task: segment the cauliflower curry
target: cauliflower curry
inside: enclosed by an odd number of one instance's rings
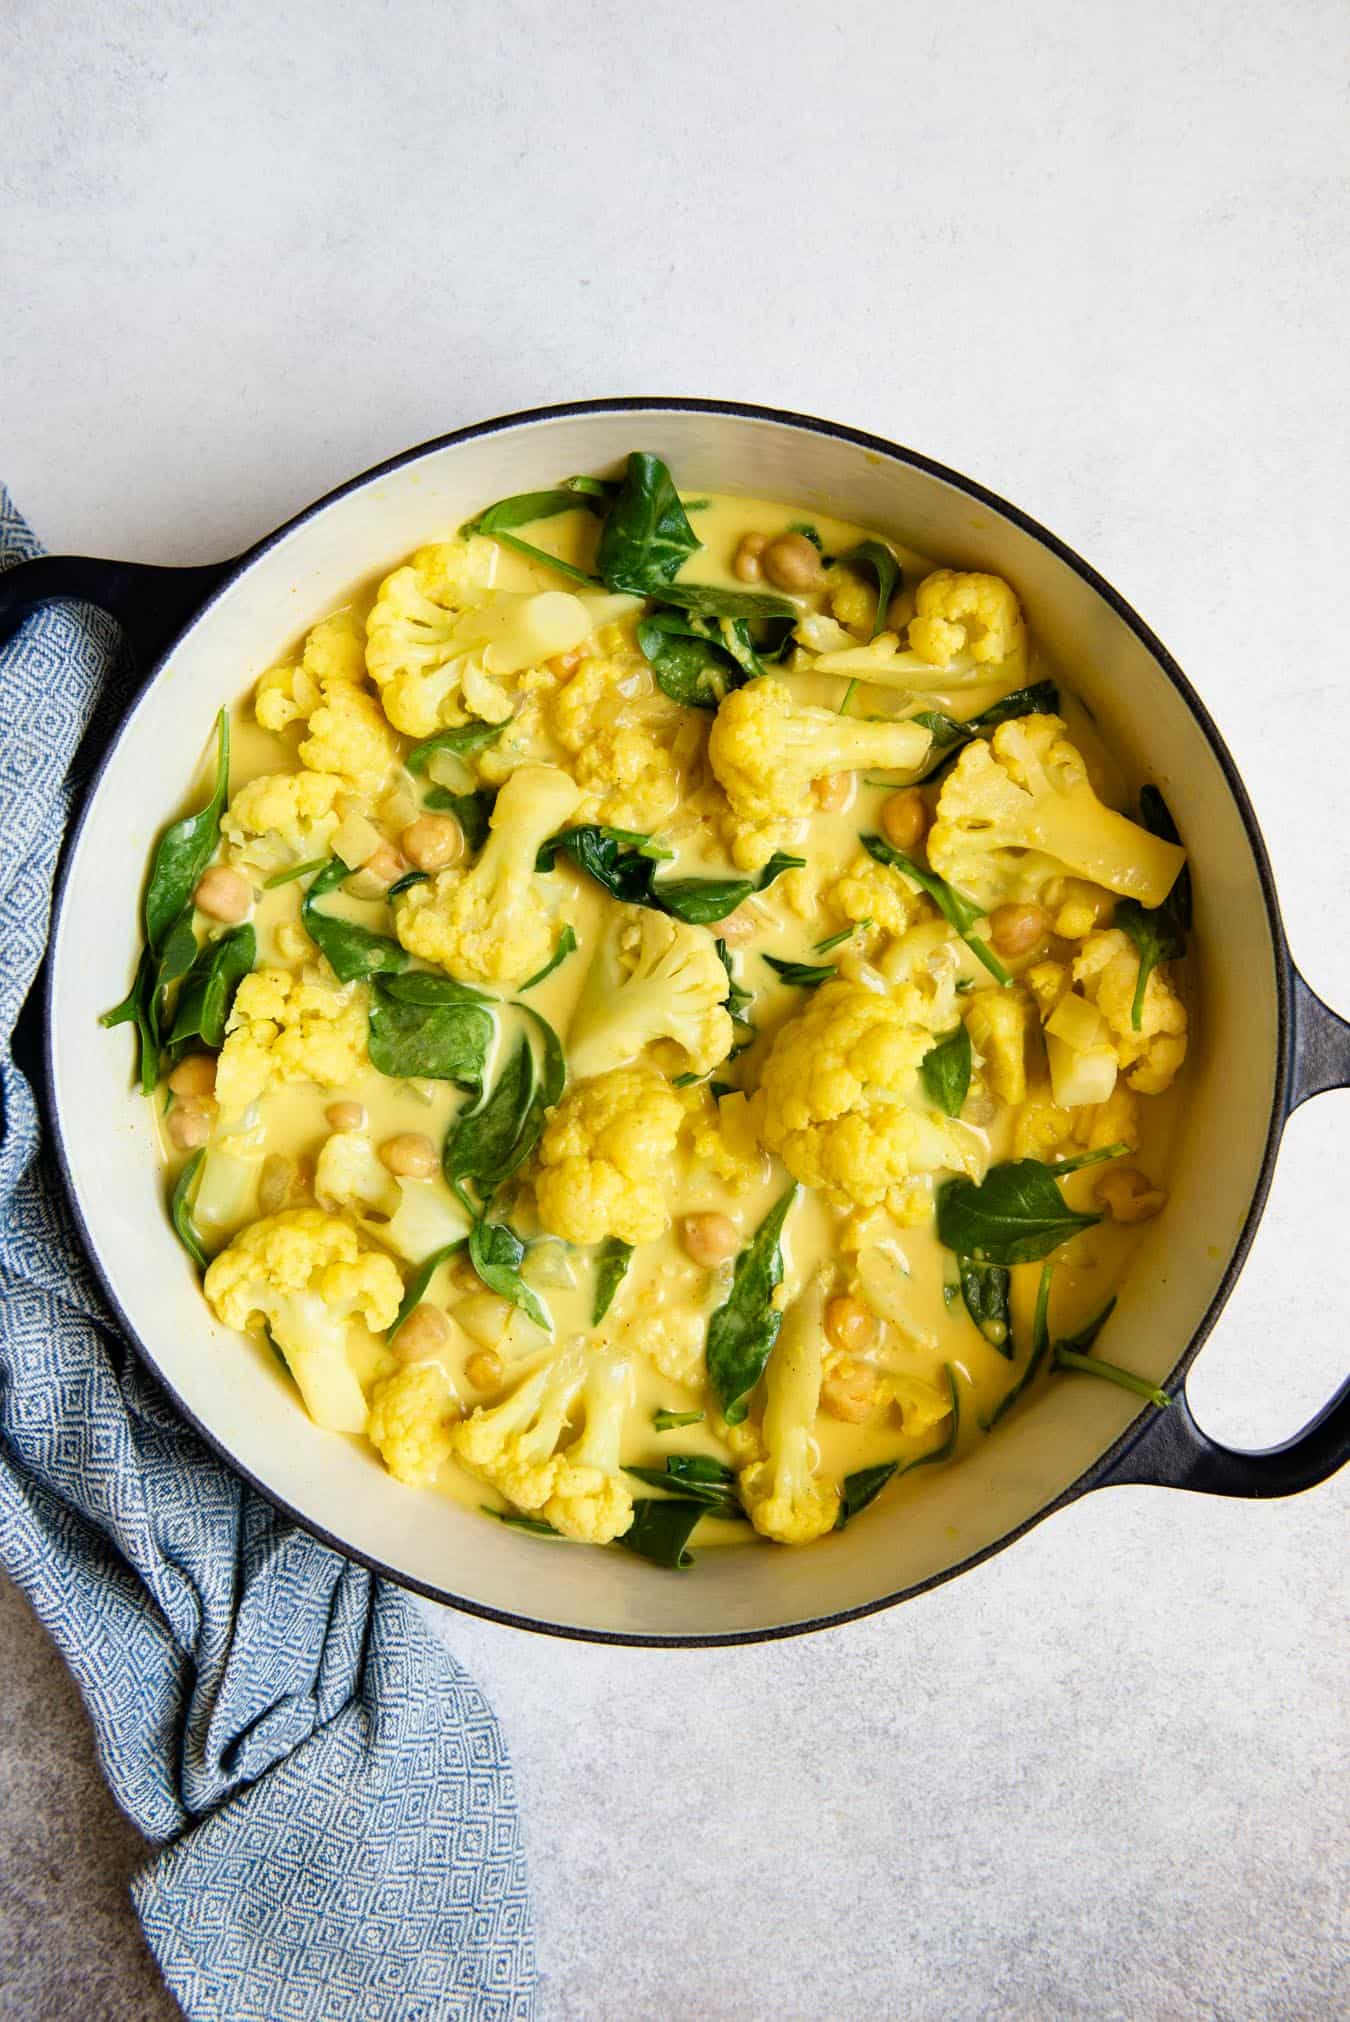
[[[668,1568],[690,1564],[687,1542],[807,1544],[845,1524],[912,1467],[957,1458],[1045,1383],[1092,1376],[1168,1401],[1095,1347],[1138,1227],[1165,1210],[1166,1093],[1185,1062],[1188,1020],[1179,968],[1190,923],[1184,851],[1156,787],[1137,796],[1028,632],[1014,584],[938,566],[868,531],[746,497],[682,497],[659,458],[635,451],[623,472],[495,503],[320,621],[216,728],[212,792],[156,844],[144,900],[144,950],[129,996],[104,1022],[133,1024],[168,1163],[170,1212],[218,1320],[275,1351],[301,1407],[328,1432],[362,1437],[398,1481],[454,1494],[538,1535],[624,1546]]]

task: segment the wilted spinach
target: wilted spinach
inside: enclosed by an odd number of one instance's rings
[[[873,1502],[890,1481],[918,1467],[943,1462],[954,1453],[959,1436],[960,1422],[960,1398],[957,1377],[952,1365],[944,1364],[951,1404],[950,1423],[944,1436],[930,1451],[911,1459],[879,1464],[859,1470],[845,1478],[835,1528],[840,1530]]]
[[[1126,933],[1139,955],[1138,977],[1132,1003],[1132,1027],[1139,1031],[1149,976],[1161,961],[1180,959],[1185,954],[1192,917],[1193,899],[1189,867],[1184,865],[1162,905],[1148,910],[1134,899],[1125,899],[1116,905],[1112,923]],[[1180,846],[1181,838],[1160,791],[1150,785],[1141,792],[1141,821],[1150,832]]]
[[[369,1015],[369,1050],[372,1063],[381,1073],[400,1080],[434,1079],[453,1082],[477,1100],[482,1091],[484,1071],[495,1033],[494,1001],[481,992],[443,976],[419,972],[373,977]]]
[[[859,838],[874,860],[897,870],[917,884],[930,898],[984,966],[1004,988],[1011,984],[1011,976],[984,942],[970,931],[983,915],[981,909],[939,876],[917,864],[911,857],[896,849],[877,834],[864,834]]]
[[[334,856],[310,883],[301,902],[301,922],[342,983],[382,974],[398,973],[408,968],[410,957],[397,941],[357,924],[319,912],[316,901],[334,890],[351,874],[345,862]]]
[[[253,969],[256,959],[256,935],[253,925],[245,923],[204,944],[182,980],[167,1047],[176,1060],[195,1040],[208,1050],[219,1051],[224,1042],[226,1022],[240,981]]]
[[[605,1317],[629,1266],[633,1246],[614,1236],[604,1241],[597,1258],[592,1315],[592,1324],[597,1327]]]
[[[1066,1206],[1056,1180],[1077,1167],[1078,1160],[1053,1168],[1036,1159],[1025,1158],[994,1165],[979,1184],[963,1176],[947,1180],[938,1188],[936,1224],[939,1241],[961,1257],[1007,1267],[1042,1259],[1072,1236],[1101,1222],[1100,1214],[1079,1212]]]
[[[968,1031],[963,1023],[958,1023],[952,1031],[941,1039],[925,1056],[920,1065],[921,1079],[930,1100],[950,1117],[958,1117],[968,1094],[972,1070],[972,1049]]]
[[[888,607],[901,579],[900,565],[890,548],[876,538],[868,538],[839,557],[840,561],[857,570],[873,574],[877,585],[877,603],[869,639],[874,639],[884,626]]]
[[[712,1314],[708,1329],[706,1358],[709,1380],[725,1420],[732,1425],[743,1422],[747,1412],[747,1398],[760,1379],[779,1332],[782,1317],[771,1298],[783,1278],[781,1239],[784,1224],[798,1192],[795,1183],[780,1196],[736,1261],[732,1285],[726,1301]]]

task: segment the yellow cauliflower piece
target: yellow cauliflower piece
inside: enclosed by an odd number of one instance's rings
[[[1051,882],[1043,894],[1043,901],[1051,912],[1053,932],[1062,939],[1083,940],[1097,927],[1109,924],[1115,905],[1114,896],[1100,887],[1074,877]]]
[[[930,916],[931,909],[922,893],[908,884],[894,869],[877,861],[868,852],[860,850],[845,872],[824,890],[822,897],[832,910],[844,920],[858,923],[869,919],[877,933],[902,937],[912,925]]]
[[[1067,964],[1045,960],[1033,965],[1023,972],[1019,980],[1031,993],[1043,1022],[1051,1015],[1072,985],[1072,978]]]
[[[256,777],[236,792],[221,819],[228,858],[242,868],[268,873],[285,866],[288,861],[303,861],[326,853],[340,818],[337,808],[338,797],[348,791],[345,781],[337,775],[305,771]]]
[[[353,614],[344,610],[320,622],[308,633],[297,661],[271,667],[257,682],[254,692],[254,714],[261,728],[279,733],[296,721],[307,718],[329,688],[344,684],[362,685],[366,674],[362,636]]]
[[[452,1440],[457,1457],[523,1512],[536,1512],[562,1534],[581,1542],[606,1543],[623,1534],[633,1522],[632,1498],[620,1462],[620,1441],[633,1390],[629,1362],[607,1350],[588,1350],[578,1342],[559,1351],[550,1351],[500,1402],[480,1408],[454,1428]],[[561,1443],[572,1415],[579,1410],[585,1419],[581,1436],[566,1448]]]
[[[308,734],[298,747],[301,763],[316,775],[336,775],[364,792],[375,792],[394,762],[399,746],[375,698],[365,689],[348,682],[331,684],[308,718]]]
[[[833,617],[850,632],[870,641],[877,614],[877,591],[855,571],[843,565],[835,565],[826,574],[826,594]]]
[[[920,766],[931,746],[930,732],[915,722],[891,720],[874,722],[841,716],[833,711],[797,704],[783,683],[765,676],[732,691],[720,704],[709,736],[708,753],[713,773],[725,793],[734,819],[733,854],[741,867],[756,869],[813,809],[812,788],[816,779],[829,774],[869,769],[908,770]]]
[[[975,1050],[983,1058],[985,1078],[993,1093],[1003,1102],[1014,1106],[1024,1101],[1027,1093],[1027,1047],[1036,1025],[1034,1006],[1028,996],[1018,989],[981,989],[968,996],[965,1024]]]
[[[914,984],[885,995],[859,984],[837,978],[815,990],[804,1010],[778,1031],[764,1067],[761,1085],[753,1104],[760,1137],[799,1181],[820,1189],[840,1205],[876,1206],[918,1174],[943,1169],[967,1172],[978,1155],[974,1133],[930,1108],[917,1069],[938,1035],[927,1021],[933,1007]]]
[[[1121,1071],[1131,1088],[1142,1094],[1158,1094],[1168,1088],[1186,1057],[1188,1016],[1170,981],[1165,964],[1154,968],[1147,980],[1138,1031],[1133,1026],[1133,1003],[1139,976],[1139,955],[1127,936],[1116,928],[1089,935],[1073,963],[1074,981],[1106,1019]]]
[[[921,581],[916,594],[916,614],[908,626],[909,648],[931,665],[946,666],[964,658],[980,666],[1005,661],[1024,648],[1025,636],[1018,600],[1008,583],[996,575],[941,569]]]
[[[487,842],[472,866],[454,865],[428,882],[411,887],[396,903],[395,928],[403,947],[460,980],[518,984],[547,964],[553,951],[556,925],[539,887],[534,865],[541,845],[569,821],[580,799],[573,781],[558,768],[527,764],[519,768],[500,791],[492,814]]]
[[[611,910],[568,1031],[569,1070],[580,1081],[632,1060],[656,1041],[671,1042],[679,1048],[678,1070],[703,1075],[726,1058],[734,1039],[732,1020],[725,1007],[729,981],[713,935],[706,927],[678,921],[647,907],[619,906]]]
[[[1014,1121],[1012,1155],[1016,1158],[1035,1158],[1048,1163],[1085,1151],[1103,1150],[1120,1143],[1136,1149],[1140,1139],[1138,1099],[1124,1083],[1119,1081],[1105,1103],[1068,1108],[1056,1106],[1047,1083],[1039,1082],[1031,1088]]]
[[[476,539],[431,545],[421,549],[382,582],[367,622],[366,663],[390,723],[409,736],[420,739],[467,719],[461,696],[460,651],[453,634],[460,611],[481,601],[490,581],[495,556],[490,542]],[[510,703],[505,701],[498,721],[510,714]]]
[[[787,1313],[765,1370],[765,1406],[759,1434],[766,1457],[753,1460],[739,1473],[740,1496],[757,1533],[782,1544],[808,1544],[833,1529],[840,1505],[838,1490],[815,1477],[813,1429],[820,1399],[824,1342],[825,1279],[818,1276]]]
[[[716,1099],[705,1085],[682,1091],[687,1110],[689,1147],[696,1167],[727,1184],[737,1194],[762,1183],[767,1175],[767,1160],[755,1134],[754,1117],[749,1098],[740,1090]]]
[[[363,992],[356,987],[305,982],[278,968],[261,968],[244,977],[236,994],[217,1068],[215,1095],[223,1117],[237,1117],[274,1085],[308,1081],[336,1088],[350,1082],[367,1060],[367,1015]]]
[[[435,1359],[409,1363],[378,1381],[372,1389],[366,1433],[391,1474],[409,1486],[430,1486],[453,1455],[453,1429],[458,1416],[456,1400],[444,1368]]]
[[[636,655],[626,658],[586,657],[570,680],[551,698],[549,724],[585,797],[581,819],[650,833],[669,820],[680,804],[682,772],[672,747],[683,716],[677,705],[639,693],[651,681],[644,662]]]
[[[675,1182],[674,1159],[684,1112],[678,1095],[660,1075],[643,1067],[624,1067],[572,1086],[549,1116],[539,1141],[533,1178],[538,1215],[547,1231],[577,1245],[593,1245],[612,1235],[632,1245],[657,1238],[669,1224],[668,1202]]]
[[[1185,851],[1102,804],[1091,786],[1082,756],[1065,735],[1061,718],[1039,713],[1000,724],[990,743],[977,739],[964,748],[942,786],[926,847],[931,868],[986,910],[1044,886],[1051,877],[1070,873],[1153,908],[1163,901],[1185,862]]]
[[[344,1221],[315,1208],[286,1210],[247,1225],[210,1264],[204,1278],[205,1297],[223,1324],[241,1331],[263,1322],[285,1358],[312,1419],[326,1430],[358,1432],[365,1428],[367,1413],[363,1393],[348,1360],[348,1325],[361,1318],[370,1329],[381,1332],[392,1324],[403,1294],[402,1276],[389,1256],[362,1251],[355,1231]]]

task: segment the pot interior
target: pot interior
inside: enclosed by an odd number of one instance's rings
[[[52,1070],[55,1117],[87,1238],[114,1299],[164,1381],[206,1433],[268,1492],[335,1541],[444,1599],[574,1633],[659,1639],[769,1634],[875,1604],[950,1571],[1036,1517],[1107,1450],[1134,1417],[1134,1400],[1106,1384],[1064,1378],[956,1467],[913,1476],[851,1529],[804,1551],[704,1550],[694,1570],[678,1578],[622,1554],[540,1542],[487,1522],[452,1501],[396,1485],[367,1451],[313,1428],[277,1370],[214,1323],[167,1221],[145,1102],[130,1089],[130,1038],[98,1031],[97,1016],[124,993],[136,954],[138,901],[149,847],[199,763],[214,711],[244,689],[355,582],[449,531],[487,500],[617,465],[633,446],[665,456],[685,487],[740,491],[860,521],[950,564],[993,569],[1012,580],[1041,639],[1133,770],[1163,787],[1191,854],[1196,897],[1194,1030],[1173,1155],[1171,1205],[1137,1255],[1109,1330],[1110,1358],[1163,1381],[1206,1321],[1258,1189],[1272,1113],[1279,1039],[1275,937],[1254,845],[1216,754],[1182,695],[1129,623],[1067,560],[996,506],[897,455],[783,419],[656,407],[528,418],[431,449],[338,495],[264,549],[191,628],[132,712],[94,793],[69,868],[52,955]]]

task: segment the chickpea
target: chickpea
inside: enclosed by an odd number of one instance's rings
[[[882,806],[880,820],[887,840],[897,849],[908,852],[916,847],[926,833],[929,818],[927,805],[919,789],[911,787],[890,795]]]
[[[437,1307],[424,1301],[416,1306],[393,1337],[392,1350],[398,1360],[405,1363],[432,1358],[444,1353],[451,1339],[450,1324],[445,1314]]]
[[[362,872],[382,885],[387,887],[405,872],[408,866],[404,858],[391,842],[383,841],[375,852],[360,867]]]
[[[1008,903],[997,907],[990,915],[990,938],[995,951],[1001,955],[1014,958],[1030,953],[1049,934],[1050,920],[1044,908],[1035,904]]]
[[[763,570],[761,558],[767,545],[767,535],[752,531],[743,536],[737,547],[732,564],[732,572],[741,582],[756,582],[762,579]]]
[[[680,1223],[680,1238],[687,1255],[701,1267],[711,1269],[733,1256],[739,1245],[739,1236],[735,1223],[726,1215],[714,1211],[685,1216]]]
[[[461,1253],[449,1262],[447,1276],[452,1288],[463,1294],[474,1294],[483,1292],[483,1283],[467,1253]]]
[[[213,1097],[216,1077],[216,1060],[212,1054],[198,1053],[186,1056],[173,1070],[168,1077],[168,1085],[178,1097],[191,1098]]]
[[[226,866],[213,866],[206,871],[198,882],[193,894],[193,902],[197,909],[209,917],[231,925],[240,923],[250,911],[253,901],[252,887],[238,871]]]
[[[1102,1176],[1095,1187],[1095,1198],[1108,1212],[1113,1220],[1124,1225],[1138,1224],[1156,1216],[1166,1204],[1167,1195],[1162,1189],[1156,1188],[1143,1172],[1135,1168],[1116,1167]]]
[[[767,545],[762,554],[761,564],[764,574],[774,586],[784,590],[799,591],[810,589],[818,584],[822,575],[820,554],[814,545],[805,535],[789,532],[779,536]]]
[[[854,1294],[840,1294],[830,1299],[825,1307],[824,1322],[826,1337],[833,1346],[850,1355],[857,1354],[871,1344],[875,1334],[875,1318],[869,1307]]]
[[[210,1134],[211,1122],[206,1110],[196,1101],[175,1101],[168,1114],[165,1125],[168,1137],[176,1149],[187,1151],[195,1150],[205,1144]]]
[[[415,869],[428,872],[440,871],[456,861],[464,851],[464,835],[459,823],[451,814],[428,814],[420,817],[403,830],[400,840],[403,853]]]
[[[379,1155],[386,1168],[396,1176],[423,1179],[433,1178],[439,1169],[439,1156],[431,1138],[422,1133],[404,1132],[387,1139],[379,1146]]]
[[[295,1162],[279,1153],[270,1153],[264,1159],[259,1177],[258,1194],[259,1207],[264,1214],[273,1214],[284,1208],[297,1189],[299,1174]]]
[[[465,1375],[474,1388],[484,1391],[493,1391],[499,1387],[505,1375],[505,1365],[502,1357],[494,1349],[482,1349],[474,1353],[465,1364]]]
[[[366,1110],[362,1104],[352,1100],[340,1100],[329,1105],[326,1111],[326,1119],[331,1129],[336,1132],[350,1132],[364,1129],[367,1119]]]
[[[867,1421],[875,1407],[877,1383],[875,1372],[865,1363],[846,1357],[823,1378],[820,1394],[821,1408],[829,1415],[845,1423],[858,1424]]]
[[[753,914],[745,907],[740,907],[716,923],[716,933],[730,946],[741,946],[751,941],[759,930],[759,924]]]
[[[848,772],[838,772],[818,777],[813,784],[813,791],[817,807],[824,813],[839,812],[847,806],[853,790],[853,775]]]

